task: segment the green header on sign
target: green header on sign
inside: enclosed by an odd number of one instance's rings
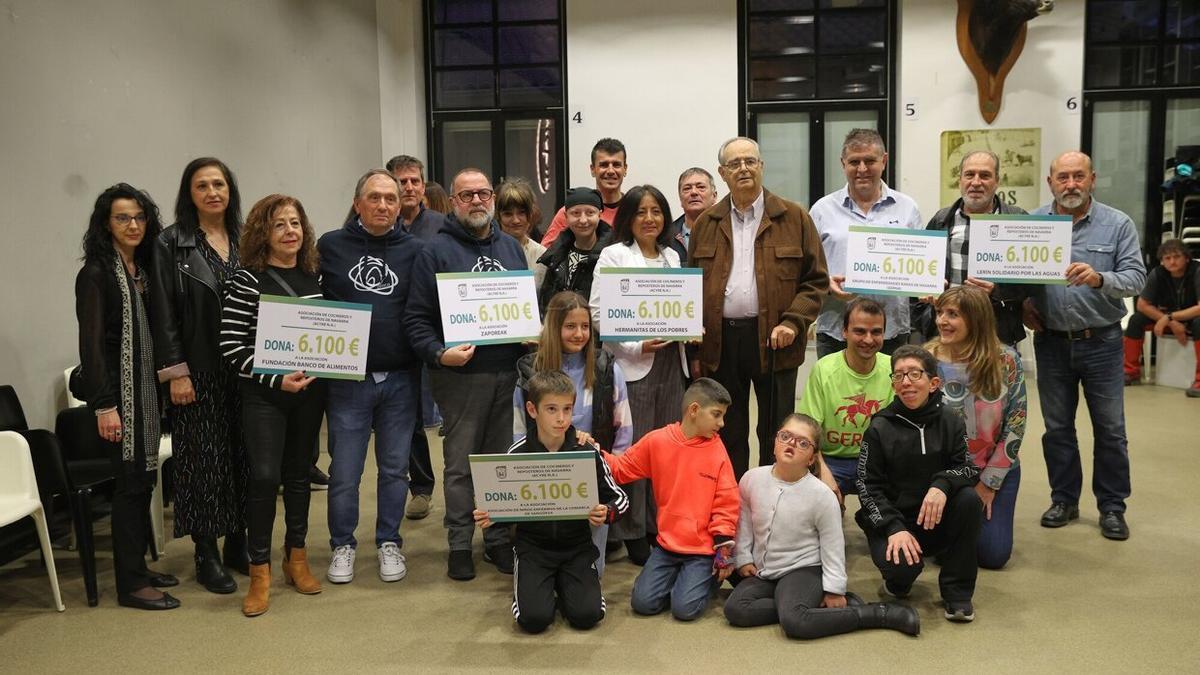
[[[486,279],[508,277],[522,277],[527,276],[532,277],[534,273],[529,270],[515,270],[513,271],[476,272],[437,273],[435,276],[438,280],[447,279]]]
[[[326,300],[320,299],[309,299],[265,294],[260,295],[260,303],[271,303],[291,305],[299,305],[330,308],[347,309],[371,312],[372,306],[368,304]]]
[[[596,455],[594,451],[570,451],[566,452],[538,453],[518,453],[497,455],[487,454],[469,454],[469,462],[494,462],[517,461],[543,461],[548,460],[565,461],[592,458]]]
[[[1019,214],[989,214],[972,216],[972,220],[983,221],[1046,221],[1071,222],[1072,218],[1070,215],[1041,215]]]
[[[632,267],[608,267],[604,268],[597,268],[595,272],[600,274],[623,275],[702,275],[703,270],[699,268],[654,268]]]
[[[849,227],[849,232],[875,233],[882,234],[924,236],[944,239],[947,235],[947,231],[933,230],[915,230],[906,228],[894,227],[856,226],[858,225]]]

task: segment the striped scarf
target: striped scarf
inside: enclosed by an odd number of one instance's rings
[[[122,461],[138,470],[153,471],[158,467],[159,425],[157,398],[157,385],[154,366],[151,334],[140,292],[131,292],[128,274],[121,258],[117,253],[114,268],[121,297],[120,395],[123,415]]]

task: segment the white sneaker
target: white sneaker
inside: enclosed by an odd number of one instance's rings
[[[343,545],[334,549],[331,561],[327,571],[327,577],[330,582],[339,584],[352,582],[354,575],[354,565],[356,554],[355,548],[350,545]]]
[[[379,573],[380,579],[385,582],[394,582],[403,579],[407,574],[406,560],[399,547],[396,543],[386,542],[378,548]]]

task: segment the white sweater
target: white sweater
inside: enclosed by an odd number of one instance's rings
[[[840,505],[832,490],[810,473],[793,483],[780,480],[773,475],[770,466],[761,466],[749,470],[739,482],[741,509],[736,541],[736,566],[754,563],[761,579],[775,580],[796,569],[820,565],[822,569],[822,586],[826,593],[846,594],[845,549]]]

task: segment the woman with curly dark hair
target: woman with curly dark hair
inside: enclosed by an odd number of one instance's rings
[[[151,286],[152,323],[159,382],[169,382],[171,406],[166,410],[171,429],[175,467],[174,536],[191,535],[195,545],[196,578],[211,593],[234,593],[238,586],[225,566],[248,574],[245,540],[245,496],[247,468],[241,428],[241,412],[236,374],[229,369],[219,349],[221,298],[226,280],[239,268],[238,237],[241,227],[240,198],[235,178],[224,162],[207,156],[191,161],[183,172],[175,205],[176,223],[162,232],[154,249],[155,284]],[[225,536],[224,566],[217,548],[217,538]]]
[[[80,393],[96,417],[98,434],[112,461],[116,482],[112,504],[112,535],[115,573],[119,605],[150,610],[178,608],[179,601],[155,588],[178,585],[174,577],[149,571],[145,562],[151,492],[155,484],[160,430],[152,338],[147,315],[146,298],[151,247],[161,228],[156,205],[148,195],[123,182],[105,190],[97,199],[83,240],[84,266],[77,275],[75,287],[81,366]]]
[[[256,203],[249,212],[240,241],[241,268],[228,280],[222,313],[221,350],[240,377],[243,426],[250,471],[248,494],[248,540],[251,586],[242,606],[245,616],[256,616],[268,610],[270,575],[270,545],[276,509],[276,492],[282,480],[286,527],[283,568],[285,581],[304,594],[318,594],[322,587],[309,571],[305,546],[310,498],[309,471],[312,450],[323,420],[326,386],[301,370],[285,374],[253,374],[254,357],[260,294],[321,298],[315,236],[301,203],[293,197],[273,193]]]

